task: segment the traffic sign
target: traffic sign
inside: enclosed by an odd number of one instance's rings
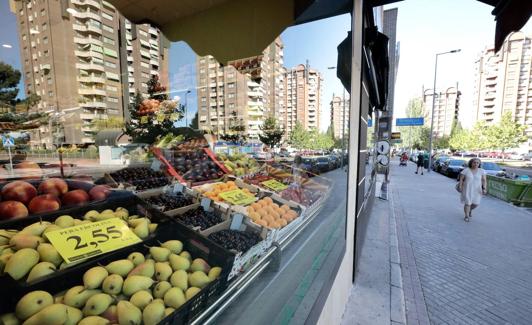
[[[382,140],[377,143],[377,150],[378,154],[383,155],[384,155],[388,154],[390,149],[390,145],[388,141]]]
[[[419,117],[415,118],[397,118],[396,121],[396,126],[420,126],[424,125],[424,118],[422,117]]]
[[[14,139],[13,137],[9,136],[2,136],[2,139],[3,147],[11,147],[15,146]]]

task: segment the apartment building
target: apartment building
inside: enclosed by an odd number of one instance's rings
[[[321,93],[322,89],[322,78],[320,72],[310,68],[307,61],[306,65],[301,64],[291,69],[286,70],[284,76],[284,87],[285,92],[284,114],[280,114],[278,118],[285,131],[285,136],[288,137],[298,121],[306,130],[315,129],[319,130],[320,124]]]
[[[333,133],[335,139],[339,139],[342,138],[342,132],[347,135],[349,128],[349,118],[348,114],[350,102],[348,98],[344,98],[343,96],[337,96],[333,94],[333,97],[330,103],[330,111],[331,125]]]
[[[50,147],[54,144],[89,144],[94,142],[94,131],[91,127],[91,122],[96,119],[106,119],[112,117],[124,117],[130,100],[129,96],[137,89],[146,94],[146,83],[153,74],[167,75],[167,57],[162,45],[161,36],[159,31],[147,25],[132,25],[108,2],[100,0],[82,0],[60,1],[44,0],[16,1],[10,0],[12,10],[17,17],[22,64],[22,71],[25,92],[41,95],[41,101],[34,111],[47,113],[51,115],[50,124],[33,131],[30,143],[35,146],[43,146]]]
[[[509,35],[498,54],[491,48],[486,48],[478,57],[475,63],[475,82],[473,106],[475,114],[475,119],[485,121],[488,125],[498,123],[504,113],[511,112],[515,121],[527,127],[526,132],[529,138],[532,139],[532,46],[532,36],[519,31]],[[525,149],[531,149],[532,141],[529,139]]]
[[[457,86],[448,87],[444,89],[436,91],[436,99],[434,105],[434,114],[433,135],[440,138],[446,136],[450,136],[452,128],[453,122],[458,119],[458,115],[460,107],[460,99],[461,93]],[[434,93],[433,89],[424,89],[422,98],[423,102],[423,106],[425,126],[430,128],[432,121],[432,115],[433,93]]]

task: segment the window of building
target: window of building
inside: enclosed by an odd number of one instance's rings
[[[229,87],[230,89],[235,87],[235,84],[233,83],[229,83],[228,85],[228,89]]]
[[[202,102],[206,102],[207,100],[207,98],[206,97],[202,97],[201,100]]]
[[[22,15],[24,14],[23,9],[20,9],[19,11],[19,15],[23,16]]]
[[[43,23],[42,25],[42,29],[43,31],[47,30],[47,23]]]
[[[141,64],[141,67],[147,68],[150,68],[150,65],[149,64],[145,62],[141,62],[140,66]]]
[[[103,30],[108,32],[110,33],[114,33],[114,29],[112,27],[105,24],[102,24],[102,28]]]
[[[43,15],[43,18],[46,14],[46,13],[45,9],[41,9],[40,13],[42,17]]]
[[[148,73],[142,72],[141,75],[143,78],[150,78],[150,75]]]
[[[143,37],[148,37],[148,35],[144,30],[140,29],[138,31],[140,35],[145,36]]]
[[[107,97],[107,100],[110,102],[114,103],[118,103],[118,98],[114,97]]]
[[[112,68],[116,68],[116,64],[112,62],[109,61],[105,61],[105,66]]]
[[[110,85],[107,85],[106,88],[109,92],[110,91],[117,92],[118,91],[118,87]]]
[[[53,91],[48,91],[48,95],[49,97],[53,97]]]
[[[49,56],[49,51],[47,50],[44,51],[44,56],[47,57]]]
[[[234,98],[235,96],[235,94],[233,93],[229,93],[228,96],[228,98]]]
[[[48,44],[48,37],[44,37],[43,40],[43,44]]]
[[[113,16],[108,14],[104,12],[102,12],[102,17],[106,19],[111,21],[113,20]]]
[[[105,36],[103,36],[103,42],[108,44],[115,45],[115,41],[112,39]]]
[[[50,85],[52,84],[52,78],[48,78],[47,80],[47,84]]]

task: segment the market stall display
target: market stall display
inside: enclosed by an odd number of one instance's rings
[[[105,178],[110,186],[128,188],[132,187],[134,190],[139,191],[161,187],[162,187],[171,183],[170,178],[161,171],[157,171],[147,167],[129,167],[107,174]]]
[[[228,173],[239,177],[257,172],[259,170],[260,166],[257,161],[249,157],[244,154],[234,154],[230,155],[222,153],[218,153],[217,156],[218,160],[223,164],[228,171]]]

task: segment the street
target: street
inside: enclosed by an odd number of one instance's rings
[[[471,222],[464,222],[459,195],[454,188],[455,180],[433,172],[422,175],[414,175],[415,167],[412,162],[406,167],[398,167],[398,160],[393,160],[391,170],[391,203],[396,216],[407,319],[407,324],[422,323],[417,321],[425,309],[432,324],[530,324],[532,317],[532,238],[532,215],[525,210],[517,208],[492,197],[484,197],[479,208],[474,210]]]

